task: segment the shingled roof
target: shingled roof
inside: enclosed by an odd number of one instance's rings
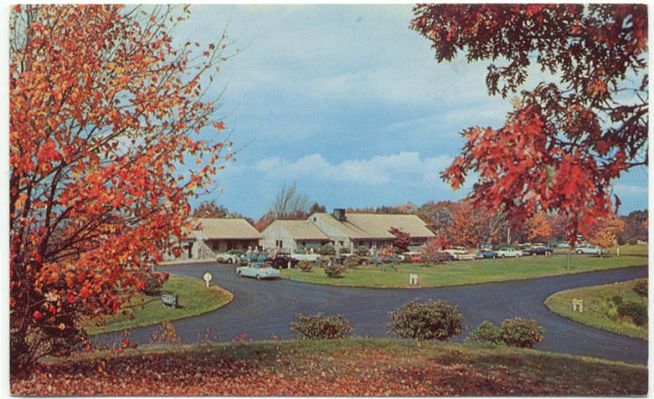
[[[296,240],[329,240],[329,237],[322,232],[312,223],[306,220],[276,220],[270,225],[276,224],[282,227]]]
[[[348,213],[347,212],[345,221],[338,221],[332,214],[326,213],[316,213],[309,217],[311,218],[315,216],[320,218],[331,226],[343,232],[345,236],[355,240],[370,239],[391,239],[395,237],[389,231],[392,227],[400,229],[415,238],[428,238],[435,237],[434,233],[428,229],[424,221],[415,215],[397,214]]]
[[[261,239],[261,234],[248,221],[242,218],[192,218],[194,224],[199,223],[201,228],[192,232],[197,238],[206,239]]]

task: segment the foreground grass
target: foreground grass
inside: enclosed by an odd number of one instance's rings
[[[198,315],[215,310],[229,303],[234,298],[231,293],[217,286],[206,287],[204,281],[186,277],[170,276],[169,280],[163,285],[163,290],[173,292],[178,295],[178,307],[174,308],[160,304],[159,296],[152,297],[141,294],[133,297],[128,305],[129,309],[126,314],[122,314],[121,309],[117,315],[106,318],[103,324],[88,322],[86,330],[91,335],[157,324],[163,321],[170,321]]]
[[[567,269],[567,256],[537,256],[507,259],[493,259],[449,262],[444,264],[422,267],[417,264],[400,264],[393,270],[372,266],[365,266],[347,270],[341,278],[329,278],[322,269],[315,269],[310,272],[303,272],[298,269],[282,269],[282,276],[294,280],[319,284],[387,288],[408,287],[410,273],[419,274],[419,287],[436,287],[524,279],[635,266],[647,264],[647,259],[640,256],[601,257],[582,255],[572,255],[570,261],[570,267]]]
[[[502,347],[492,349],[466,345],[393,339],[357,339],[330,341],[270,341],[231,345],[184,346],[133,350],[124,353],[100,352],[79,355],[73,358],[41,364],[29,376],[11,378],[11,390],[14,395],[93,396],[203,395],[250,396],[361,396],[365,395],[386,396],[495,396],[499,395],[552,396],[608,395],[617,396],[647,394],[647,367],[581,357]]]
[[[619,318],[615,315],[610,318],[609,313],[615,313],[615,306],[612,300],[614,296],[622,296],[625,302],[634,301],[647,305],[647,297],[638,296],[632,289],[637,280],[626,282],[568,290],[555,293],[546,300],[545,304],[552,311],[563,316],[584,324],[603,329],[619,334],[648,339],[648,325],[638,326],[629,321]],[[584,313],[573,312],[571,304],[573,299],[583,299]]]

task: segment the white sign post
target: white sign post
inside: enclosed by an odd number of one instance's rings
[[[203,277],[203,278],[206,283],[206,287],[209,287],[211,282],[213,278],[212,274],[208,272],[206,272]]]
[[[409,276],[409,285],[416,286],[418,285],[418,275],[416,274],[411,273]]]
[[[579,299],[573,298],[572,301],[573,312],[579,311],[579,313],[583,313],[583,299]]]

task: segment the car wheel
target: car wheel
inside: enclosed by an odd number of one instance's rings
[[[240,278],[241,274],[241,271],[236,271],[236,273]]]
[[[226,261],[227,264],[232,264],[233,262],[233,260],[231,259],[227,259],[227,263]]]
[[[501,257],[499,258],[505,258],[505,255],[503,254],[499,256]]]
[[[582,253],[582,251],[579,250],[575,252],[578,254],[579,255],[583,254]]]
[[[256,278],[257,280],[261,280],[261,276],[258,274],[257,273]]]

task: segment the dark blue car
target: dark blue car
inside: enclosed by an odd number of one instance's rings
[[[476,259],[494,259],[498,257],[498,255],[496,252],[489,250],[480,250],[475,256]]]

